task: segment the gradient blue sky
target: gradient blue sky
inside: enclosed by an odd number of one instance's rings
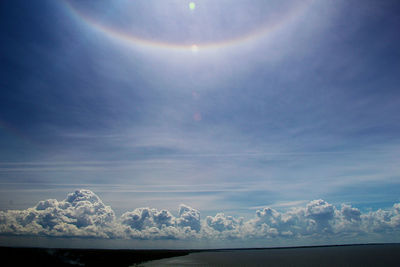
[[[392,207],[400,198],[400,33],[400,2],[387,0],[289,1],[197,1],[195,10],[189,10],[189,1],[115,0],[86,1],[70,0],[4,0],[0,5],[0,211],[26,209],[45,199],[54,198],[60,200],[75,189],[84,188],[92,190],[119,215],[141,206],[175,211],[181,202],[201,211],[202,217],[219,213],[250,218],[257,208],[268,206],[281,210],[304,205],[313,199],[323,199],[338,207],[345,202],[365,212]],[[178,46],[198,44],[197,53]],[[207,47],[206,42],[220,45]],[[124,33],[125,39],[115,32]]]

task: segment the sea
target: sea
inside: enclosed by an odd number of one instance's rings
[[[363,266],[400,266],[400,244],[374,244],[372,245],[355,245],[333,246],[311,247],[280,248],[264,249],[236,249],[195,252],[188,255],[146,262],[138,265],[142,267],[169,266],[214,266],[218,267],[227,266],[245,266],[249,267],[258,266],[329,266]]]

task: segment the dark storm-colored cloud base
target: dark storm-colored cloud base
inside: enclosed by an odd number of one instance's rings
[[[41,201],[34,207],[23,210],[16,210],[0,211],[0,233],[8,235],[18,235],[66,237],[90,237],[110,239],[210,239],[267,239],[278,238],[286,240],[338,236],[358,237],[368,235],[386,236],[392,234],[398,233],[400,228],[400,203],[394,204],[392,209],[372,211],[363,213],[358,209],[342,203],[340,209],[320,199],[311,201],[304,207],[295,207],[285,212],[280,212],[268,207],[256,211],[254,218],[247,220],[218,213],[214,216],[208,216],[202,220],[199,211],[186,205],[180,205],[177,218],[166,210],[160,210],[149,208],[138,208],[132,211],[124,213],[121,217],[117,218],[110,206],[104,205],[100,198],[90,190],[81,189],[69,194],[65,200],[59,201],[52,199]]]

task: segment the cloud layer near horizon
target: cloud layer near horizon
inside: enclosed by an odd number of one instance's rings
[[[5,235],[47,236],[62,237],[85,237],[121,239],[223,239],[267,239],[276,238],[293,240],[310,237],[315,238],[338,236],[358,237],[372,234],[382,236],[399,232],[400,226],[400,203],[394,204],[392,209],[372,211],[363,213],[358,209],[345,204],[341,205],[340,209],[321,199],[311,201],[304,207],[295,207],[283,213],[268,207],[256,211],[254,218],[247,220],[219,213],[201,220],[199,211],[186,205],[180,205],[177,218],[166,210],[160,210],[149,208],[139,208],[125,213],[118,219],[110,206],[106,206],[96,194],[89,190],[81,189],[69,194],[65,200],[59,201],[52,199],[41,201],[34,207],[23,210],[16,210],[0,211],[0,234]]]

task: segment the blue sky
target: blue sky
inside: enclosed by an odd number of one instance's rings
[[[178,217],[177,208],[182,203],[200,211],[202,219],[223,212],[227,215],[252,219],[256,210],[269,206],[281,212],[308,205],[314,200],[323,199],[339,210],[342,204],[350,204],[365,214],[379,209],[388,210],[399,201],[400,145],[400,92],[398,88],[400,76],[399,2],[395,1],[207,1],[194,1],[197,7],[191,11],[188,1],[129,1],[125,0],[103,1],[51,0],[23,1],[0,2],[1,37],[0,78],[0,210],[25,210],[46,199],[63,200],[67,194],[83,188],[92,191],[119,216],[140,207],[166,209]],[[287,241],[282,237],[281,245],[302,244],[302,239]],[[384,236],[371,238],[367,241],[386,241]],[[325,243],[336,243],[326,238]]]

